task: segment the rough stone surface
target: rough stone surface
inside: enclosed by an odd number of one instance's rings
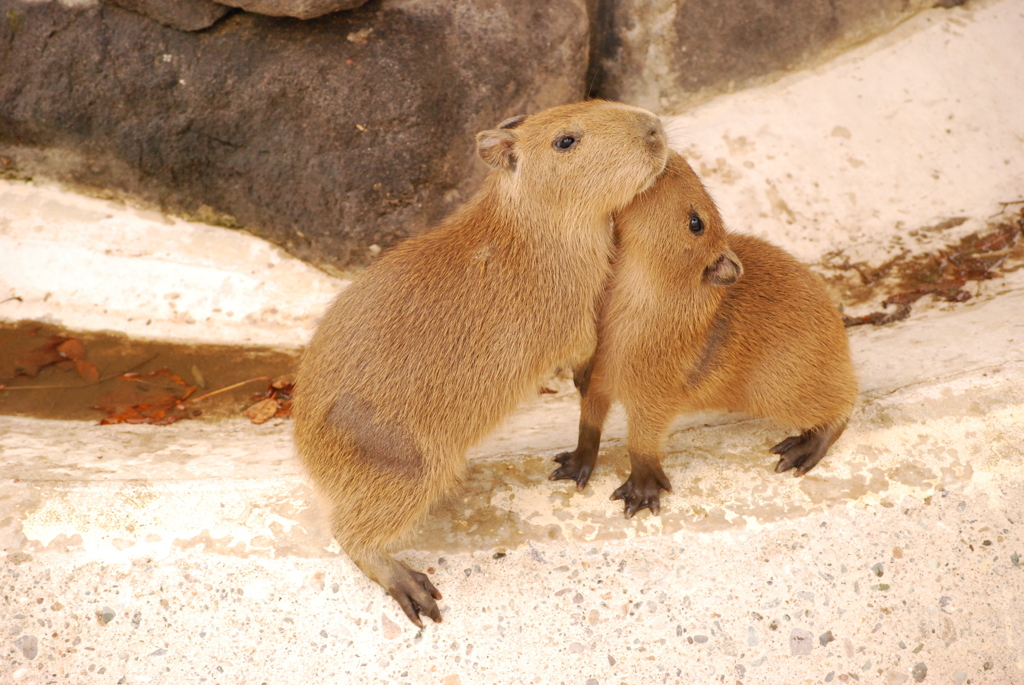
[[[772,73],[803,66],[885,31],[915,13],[934,4],[933,0],[726,0],[715,2],[664,0],[590,0],[593,33],[589,81],[592,93],[605,98],[627,101],[663,113],[676,112],[712,93],[731,90]]]
[[[14,640],[14,645],[21,651],[22,655],[25,659],[30,661],[36,657],[38,653],[38,637],[26,634]]]
[[[368,0],[220,0],[224,4],[243,9],[247,11],[270,16],[292,17],[300,19],[310,19],[342,10],[354,9],[363,5]]]
[[[148,17],[166,26],[177,29],[188,31],[202,30],[211,26],[228,12],[231,8],[211,0],[105,0],[109,4],[116,5]]]
[[[476,11],[454,0],[439,3],[387,2],[306,22],[236,12],[200,34],[173,30],[132,12],[105,5],[78,10],[53,3],[39,4],[2,0],[0,30],[0,153],[21,169],[87,185],[124,190],[167,207],[228,225],[239,224],[314,262],[339,266],[367,261],[373,244],[384,247],[435,222],[469,195],[485,167],[475,159],[475,133],[514,115],[578,99],[583,93],[587,34],[583,4],[565,0],[534,7],[506,0]]]
[[[799,628],[793,628],[790,634],[790,653],[794,656],[805,656],[812,654],[813,644],[813,636],[809,631]]]

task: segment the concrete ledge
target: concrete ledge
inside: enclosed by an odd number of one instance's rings
[[[330,277],[263,240],[246,233],[178,219],[148,209],[70,193],[55,184],[0,181],[0,252],[6,255],[0,281],[0,321],[39,320],[78,330],[115,330],[141,339],[299,347],[310,337],[320,311],[346,282]]]
[[[937,380],[904,378],[902,387],[871,388],[842,440],[812,474],[800,480],[774,474],[765,448],[780,437],[778,429],[760,421],[682,422],[672,437],[666,468],[676,486],[660,518],[642,514],[628,522],[607,495],[625,477],[621,418],[613,424],[600,468],[585,493],[546,480],[552,453],[571,444],[576,414],[571,388],[541,398],[477,451],[462,492],[424,522],[400,557],[431,572],[444,595],[444,623],[417,634],[381,590],[359,574],[331,541],[314,496],[291,459],[287,423],[255,427],[240,421],[103,429],[80,423],[3,418],[1,499],[11,517],[1,520],[8,598],[3,619],[15,641],[31,635],[39,654],[29,661],[22,647],[10,647],[9,677],[37,683],[62,669],[81,674],[93,667],[133,682],[152,682],[169,673],[174,680],[279,678],[287,682],[559,682],[533,674],[583,673],[600,681],[665,679],[669,682],[710,682],[723,672],[745,683],[817,681],[846,674],[887,683],[926,669],[935,682],[1014,682],[1024,668],[1016,638],[1024,628],[1015,600],[1024,594],[1024,473],[1024,360],[980,365],[1001,329],[992,328]],[[918,329],[910,325],[853,333],[859,364],[869,378],[916,355],[934,360],[942,339],[907,344]],[[933,313],[934,324],[959,329],[970,309]],[[978,313],[1004,302],[999,298],[977,305]]]

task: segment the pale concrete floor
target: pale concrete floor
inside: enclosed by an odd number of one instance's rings
[[[1024,683],[1024,269],[976,287],[968,304],[918,305],[909,320],[887,327],[850,329],[863,399],[847,432],[822,464],[802,480],[774,474],[766,449],[785,434],[768,423],[728,417],[692,417],[678,422],[666,467],[675,487],[658,518],[644,512],[628,522],[608,496],[625,476],[622,416],[614,416],[599,469],[585,493],[547,480],[552,455],[574,443],[577,406],[569,383],[540,398],[474,451],[465,490],[424,523],[403,559],[433,571],[446,621],[417,632],[382,590],[360,575],[331,541],[292,453],[288,422],[186,422],[167,427],[126,427],[0,417],[0,683],[729,683]],[[902,246],[919,250],[960,237],[1023,193],[1024,2],[1001,0],[930,12],[821,69],[716,100],[669,123],[681,146],[702,170],[731,227],[763,234],[814,264],[833,248],[875,262]],[[299,345],[338,283],[254,239],[36,185],[2,183],[0,198],[0,298],[23,296],[0,307],[4,319],[45,318],[75,328],[115,328],[140,336]],[[909,231],[965,215],[970,221],[941,233]],[[951,114],[965,126],[947,135],[939,124]]]

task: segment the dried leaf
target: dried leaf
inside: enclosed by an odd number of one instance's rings
[[[275,395],[279,398],[284,397],[291,397],[294,393],[294,379],[289,376],[285,376],[274,381],[270,387],[275,391]]]
[[[256,393],[252,396],[252,400],[256,402],[267,399],[275,399],[281,402],[290,401],[294,391],[294,382],[290,376],[284,376],[270,382],[264,391]]]
[[[873,284],[893,271],[902,289],[883,300],[882,306],[897,305],[896,312],[877,312],[854,318],[844,316],[845,326],[852,326],[864,324],[883,325],[908,318],[911,306],[926,295],[950,302],[966,302],[973,295],[963,287],[970,281],[985,281],[1003,276],[994,270],[1003,264],[1015,247],[1024,227],[1023,219],[1019,225],[1004,224],[984,235],[971,234],[935,253],[908,258],[905,252],[874,270],[867,270],[861,265],[842,264],[841,269],[857,269],[865,285]]]
[[[292,400],[288,399],[281,402],[280,401],[280,405],[275,414],[275,418],[290,418],[292,414]]]
[[[86,351],[84,346],[79,340],[72,338],[68,338],[56,346],[56,351],[62,355],[65,359],[76,360],[84,360],[86,356]]]
[[[83,360],[76,360],[75,362],[76,370],[81,378],[90,382],[98,382],[100,375],[98,368],[90,362]]]
[[[125,374],[117,378],[114,389],[100,398],[100,403],[94,407],[109,414],[101,422],[101,426],[118,423],[166,425],[192,416],[184,402],[196,388],[188,385],[183,380],[165,369],[161,369],[143,376],[135,373]]]
[[[94,378],[89,368],[96,370],[92,364],[82,368],[78,363],[84,361],[87,355],[86,348],[80,340],[60,335],[41,335],[41,327],[34,327],[23,331],[21,335],[5,344],[4,359],[0,360],[0,379],[20,375],[34,377],[45,367],[52,366],[65,370],[77,369],[85,380],[99,380],[98,370]]]
[[[292,403],[291,396],[294,390],[293,378],[289,375],[272,380],[263,392],[256,393],[253,397],[255,403],[242,413],[251,419],[253,423],[260,424],[271,418],[290,418],[292,410]]]
[[[274,417],[279,408],[278,400],[272,398],[268,398],[255,403],[242,413],[255,424],[261,424]]]
[[[294,383],[294,377],[290,374],[278,378],[272,381],[270,385],[271,389],[281,390],[289,394],[291,394]]]
[[[47,336],[39,339],[42,343],[26,352],[16,360],[13,371],[15,375],[36,376],[41,368],[63,361],[64,357],[55,349],[67,339],[61,336]]]

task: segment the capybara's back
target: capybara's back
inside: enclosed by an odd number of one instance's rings
[[[703,406],[693,407],[741,411],[772,419],[789,428],[803,429],[838,422],[846,423],[856,399],[857,386],[844,325],[819,278],[785,250],[755,237],[729,232],[728,243],[743,265],[743,277],[725,289],[716,319],[725,328],[724,343],[710,361],[713,366],[700,393]]]

